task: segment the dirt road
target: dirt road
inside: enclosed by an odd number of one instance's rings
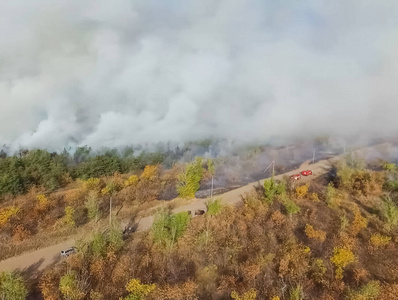
[[[60,259],[60,251],[72,246],[75,244],[75,240],[72,239],[61,243],[40,249],[4,260],[0,262],[0,272],[6,270],[24,269],[31,268],[35,270],[40,271]],[[339,156],[326,160],[321,160],[313,164],[309,164],[309,161],[304,162],[299,168],[274,177],[280,180],[283,176],[287,175],[287,176],[298,173],[304,169],[311,169],[314,175],[302,178],[300,182],[306,182],[325,174],[331,167],[331,163],[339,158]],[[216,197],[221,199],[223,203],[232,205],[237,204],[241,201],[242,197],[245,193],[249,192],[260,182],[254,182],[237,189],[229,191]],[[205,210],[206,208],[206,199],[198,199],[186,205],[180,206],[172,211],[176,213],[184,211],[194,211],[198,209]],[[143,231],[147,230],[151,227],[153,220],[153,216],[149,216],[141,219],[139,222],[137,231]],[[366,153],[366,148],[356,151],[360,154],[363,154],[364,150]],[[263,184],[265,179],[262,179],[259,184]]]

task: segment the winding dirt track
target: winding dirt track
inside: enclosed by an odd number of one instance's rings
[[[73,239],[58,244],[43,248],[1,261],[0,264],[0,271],[10,270],[14,270],[18,269],[22,271],[31,269],[32,272],[41,271],[52,264],[56,263],[60,258],[60,251],[72,246],[75,244],[75,240]],[[299,168],[274,177],[279,180],[284,176],[298,173],[303,170],[308,168],[313,171],[313,175],[311,176],[301,178],[300,182],[306,182],[318,177],[326,173],[330,170],[333,161],[338,159],[339,155],[327,160],[322,160],[310,165],[308,161],[304,162]],[[258,182],[254,182],[244,186],[217,196],[217,198],[220,198],[224,204],[235,205],[242,201],[242,195],[252,190],[255,185],[262,184],[265,179]],[[197,199],[187,205],[181,206],[172,211],[176,213],[184,211],[194,211],[198,209],[206,210],[206,199]],[[145,231],[149,229],[153,222],[153,216],[149,216],[141,219],[139,222],[137,231]],[[358,150],[358,152],[366,151],[366,147],[365,149]]]

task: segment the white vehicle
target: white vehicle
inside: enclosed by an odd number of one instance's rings
[[[65,257],[69,257],[68,256],[75,253],[76,251],[75,252],[75,247],[72,247],[66,250],[62,250],[61,252],[61,256]]]

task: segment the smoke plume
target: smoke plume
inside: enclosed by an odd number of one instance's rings
[[[26,1],[1,1],[0,9],[0,142],[14,147],[61,149],[68,146],[87,145],[96,147],[167,141],[181,141],[211,137],[219,137],[243,141],[266,140],[274,137],[311,136],[328,133],[346,136],[361,134],[372,137],[394,134],[397,126],[398,62],[398,2],[394,0],[317,1],[313,0],[289,1],[194,0],[190,1],[117,0],[109,1],[72,0],[68,1],[38,0]]]

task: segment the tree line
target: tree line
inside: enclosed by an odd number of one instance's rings
[[[49,191],[53,191],[64,186],[73,180],[79,178],[85,180],[89,178],[96,178],[104,176],[109,176],[115,173],[121,173],[138,172],[144,170],[145,166],[163,164],[166,168],[170,168],[175,162],[180,160],[192,152],[192,146],[188,147],[171,149],[162,148],[151,151],[146,151],[138,148],[138,151],[132,147],[128,147],[122,150],[112,149],[105,149],[95,152],[89,147],[86,146],[78,148],[72,153],[65,150],[60,153],[47,151],[42,149],[28,150],[22,150],[12,156],[8,156],[3,151],[0,156],[0,196],[24,194],[33,186],[41,186]],[[187,157],[191,159],[192,154]]]

